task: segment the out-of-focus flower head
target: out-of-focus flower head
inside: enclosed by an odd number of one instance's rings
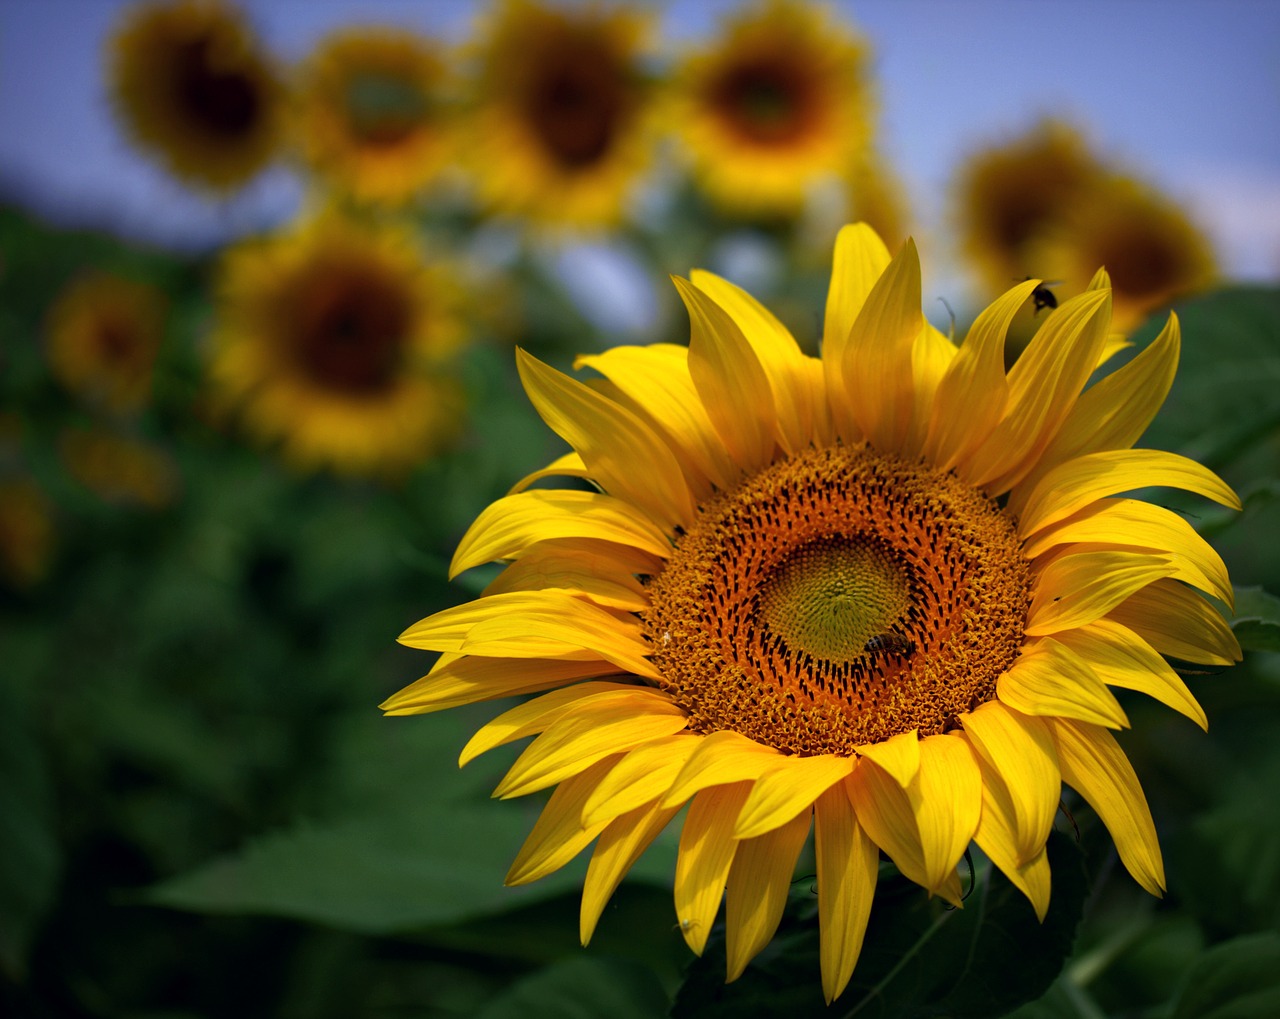
[[[238,9],[219,0],[180,0],[142,4],[129,10],[110,42],[109,83],[117,116],[132,140],[184,182],[217,191],[237,189],[260,171],[277,155],[284,125],[285,94],[279,73]]]
[[[163,337],[167,303],[163,293],[150,285],[102,271],[78,278],[64,288],[48,311],[46,324],[47,354],[53,376],[68,390],[96,408],[118,415],[137,411],[145,406],[150,398],[154,365]]]
[[[425,459],[451,437],[459,425],[463,399],[443,369],[465,338],[457,279],[447,266],[425,262],[414,234],[397,226],[362,223],[327,211],[283,233],[243,243],[224,254],[217,291],[218,317],[213,338],[211,377],[222,406],[237,408],[247,428],[263,441],[280,443],[287,458],[302,467],[329,466],[341,472],[396,474]]]
[[[1062,219],[1031,249],[1031,259],[1045,276],[1061,280],[1064,293],[1078,293],[1087,284],[1091,266],[1104,265],[1111,276],[1114,302],[1113,326],[1124,333],[1139,325],[1150,314],[1180,297],[1208,288],[1217,276],[1216,261],[1207,237],[1177,204],[1147,184],[1114,174],[1095,182],[1086,195],[1063,211]]]
[[[71,477],[105,501],[157,510],[173,504],[180,487],[178,467],[168,455],[156,447],[135,438],[111,433],[100,428],[68,428],[60,435],[58,445],[63,463]]]
[[[359,201],[394,203],[406,201],[426,187],[455,153],[454,127],[446,93],[447,69],[442,49],[433,39],[401,29],[364,26],[344,29],[324,39],[303,65],[296,90],[296,134],[300,156],[309,171],[337,191],[346,193]]]
[[[836,179],[865,155],[872,140],[873,106],[868,46],[830,12],[798,0],[766,0],[731,16],[720,39],[706,50],[689,56],[676,72],[667,119],[679,138],[698,182],[719,206],[744,214],[796,214],[817,181]]]
[[[502,0],[482,24],[468,54],[463,116],[466,124],[465,165],[479,200],[491,212],[521,216],[545,227],[592,227],[613,225],[622,218],[627,198],[652,157],[653,129],[652,86],[640,61],[648,32],[648,16],[621,6],[585,5],[557,7],[528,0]]]
[[[33,480],[22,476],[0,480],[0,580],[12,589],[25,590],[34,586],[47,574],[51,561],[55,536],[53,508],[43,491]]]
[[[1030,277],[1049,278],[1032,260],[1032,249],[1061,218],[1066,210],[1105,173],[1080,134],[1062,122],[1048,120],[1011,142],[974,153],[960,168],[954,194],[956,227],[963,258],[986,292],[1002,293],[1011,282]]]

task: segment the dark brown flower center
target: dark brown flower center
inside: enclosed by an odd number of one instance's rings
[[[710,102],[736,133],[746,140],[761,145],[778,145],[796,140],[808,131],[815,116],[814,85],[804,68],[776,59],[758,58],[732,67],[710,85]]]
[[[295,359],[305,375],[322,387],[352,396],[373,396],[384,392],[392,385],[400,369],[413,314],[406,295],[379,274],[365,267],[324,266],[313,272],[300,289],[297,304],[290,312],[295,322]]]
[[[615,56],[597,42],[586,38],[565,40],[545,52],[523,97],[525,115],[535,134],[555,161],[569,169],[582,169],[597,163],[607,155],[630,112],[629,87],[626,70]]]
[[[263,100],[258,83],[251,75],[233,66],[220,66],[214,56],[220,49],[214,39],[206,36],[189,42],[181,47],[175,60],[176,88],[180,108],[192,123],[208,133],[222,138],[237,139],[253,133],[262,116]]]
[[[960,714],[995,696],[996,679],[1016,658],[1022,643],[1032,580],[1011,520],[997,505],[950,474],[874,452],[839,447],[809,451],[771,466],[704,507],[694,526],[681,537],[668,565],[648,583],[651,603],[644,622],[666,690],[690,714],[692,731],[734,730],[762,743],[794,754],[852,753],[855,747],[917,728],[922,736],[946,731]]]
[[[391,147],[402,142],[422,128],[429,116],[429,104],[421,88],[414,82],[391,74],[361,73],[353,76],[344,89],[344,106],[351,131],[362,142],[375,147]]]

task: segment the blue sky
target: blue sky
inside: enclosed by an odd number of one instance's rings
[[[981,145],[1017,134],[1044,113],[1070,118],[1084,127],[1101,153],[1155,182],[1192,210],[1214,238],[1229,274],[1244,279],[1280,279],[1280,4],[1271,0],[866,0],[835,5],[870,41],[877,56],[883,146],[907,181],[924,237],[945,235],[945,189],[959,160]],[[232,203],[214,203],[191,194],[129,150],[110,118],[100,75],[103,42],[125,4],[117,0],[0,0],[0,193],[68,222],[107,223],[127,233],[173,243],[203,244],[267,225],[289,215],[297,191],[286,172],[273,173]],[[270,47],[285,59],[300,58],[327,30],[354,20],[407,24],[460,40],[487,4],[446,0],[243,0]],[[675,0],[658,8],[666,36],[688,42],[713,31],[718,15],[733,3]]]

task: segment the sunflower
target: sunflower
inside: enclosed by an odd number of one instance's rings
[[[559,10],[526,0],[504,0],[473,47],[467,116],[466,164],[480,200],[494,212],[521,215],[545,225],[594,226],[618,222],[631,187],[651,159],[651,87],[642,74],[640,59],[647,21],[635,11],[594,7]]]
[[[34,586],[47,574],[51,561],[55,535],[52,508],[42,489],[32,480],[22,477],[0,480],[0,582],[15,590],[25,590]]]
[[[669,114],[698,181],[714,201],[730,211],[788,215],[799,211],[814,183],[824,178],[836,179],[851,160],[860,158],[871,139],[873,105],[869,77],[869,52],[865,44],[821,8],[794,0],[767,0],[729,20],[718,43],[705,52],[691,55],[676,72]]]
[[[458,395],[442,369],[463,338],[457,289],[447,269],[424,262],[411,233],[392,226],[369,227],[329,212],[286,233],[236,247],[224,256],[219,283],[219,319],[214,335],[211,375],[223,405],[239,405],[249,429],[265,441],[280,440],[288,457],[302,466],[328,465],[352,473],[398,472],[420,461],[450,437],[460,409]]]
[[[449,139],[452,131],[444,112],[445,62],[434,41],[400,29],[364,27],[346,29],[326,38],[306,62],[297,92],[299,151],[309,170],[360,200],[398,203],[412,197],[436,176],[453,150]]]
[[[955,220],[964,259],[974,268],[987,292],[1002,292],[1012,280],[1049,274],[1036,264],[1030,249],[1058,224],[1064,212],[1105,174],[1080,134],[1059,121],[1045,121],[1027,134],[1003,146],[989,148],[970,157],[960,169],[955,190]]]
[[[277,71],[238,11],[218,0],[180,0],[174,3],[149,3],[131,10],[111,41],[109,79],[116,112],[135,142],[161,160],[172,173],[184,181],[216,190],[236,189],[258,173],[275,155],[282,132],[284,91]]]
[[[145,406],[150,396],[154,364],[163,336],[166,306],[163,294],[152,286],[108,273],[96,273],[74,280],[59,295],[47,313],[47,354],[53,374],[66,389],[96,406],[114,413],[135,412]]]
[[[1064,211],[1061,223],[1032,249],[1035,262],[1047,274],[1062,280],[1068,291],[1079,291],[1088,280],[1089,266],[1105,265],[1112,279],[1114,328],[1124,332],[1138,325],[1152,312],[1169,304],[1173,299],[1209,287],[1216,276],[1215,258],[1207,238],[1173,202],[1148,186],[1124,176],[1110,176],[1092,186],[1082,198]]]
[[[867,223],[886,243],[891,250],[896,250],[910,233],[911,214],[904,184],[880,154],[871,152],[846,173],[846,191],[852,219]]]
[[[958,906],[958,861],[973,840],[1045,916],[1051,888],[1045,846],[1065,780],[1096,809],[1136,881],[1156,895],[1165,882],[1156,832],[1137,777],[1111,732],[1128,724],[1111,686],[1142,690],[1204,725],[1204,712],[1163,656],[1223,665],[1239,658],[1237,642],[1202,590],[1229,605],[1233,594],[1221,560],[1179,515],[1120,493],[1153,486],[1176,486],[1238,508],[1237,496],[1207,469],[1173,453],[1131,448],[1170,388],[1180,344],[1176,317],[1141,355],[1082,392],[1086,381],[1117,347],[1109,337],[1111,294],[1105,273],[1046,317],[1032,346],[1006,375],[1002,359],[1005,326],[1038,281],[1021,282],[982,312],[959,349],[922,319],[918,252],[909,239],[894,258],[870,228],[857,223],[838,235],[820,359],[805,356],[781,323],[746,293],[708,272],[675,281],[693,322],[689,346],[619,347],[578,360],[604,377],[588,386],[520,352],[519,369],[533,406],[573,449],[482,512],[456,550],[453,574],[496,559],[509,564],[479,599],[414,623],[401,642],[442,653],[432,672],[386,701],[384,710],[403,715],[505,696],[542,692],[483,726],[462,751],[461,764],[490,748],[537,733],[494,792],[504,798],[556,787],[506,879],[516,885],[550,873],[595,841],[581,902],[581,940],[588,940],[609,896],[635,859],[687,802],[673,884],[677,922],[692,950],[701,953],[724,896],[729,981],[774,935],[798,855],[814,823],[823,987],[828,1002],[844,989],[858,957],[883,851],[906,877]],[[550,474],[587,479],[590,490],[527,487]]]
[[[172,504],[178,495],[179,483],[177,468],[172,459],[159,449],[137,439],[97,429],[77,429],[67,429],[59,436],[58,445],[62,461],[71,477],[105,501],[157,510]]]

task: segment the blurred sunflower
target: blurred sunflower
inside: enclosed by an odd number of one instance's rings
[[[172,504],[178,493],[179,483],[177,467],[170,457],[159,449],[139,440],[97,429],[77,429],[66,429],[59,437],[58,445],[62,461],[71,477],[105,501],[160,509]]]
[[[816,180],[838,177],[847,165],[863,156],[872,134],[872,104],[868,47],[821,8],[794,0],[767,0],[727,21],[722,39],[708,51],[690,56],[676,73],[668,119],[674,125],[700,184],[716,202],[731,212],[796,214]]]
[[[442,369],[464,338],[457,287],[447,269],[424,262],[411,232],[390,226],[367,226],[327,213],[286,233],[230,249],[221,265],[211,376],[223,405],[239,406],[248,428],[264,441],[280,440],[286,455],[302,467],[325,465],[351,473],[397,473],[423,460],[454,434],[461,409],[461,397]]]
[[[54,540],[53,510],[42,489],[32,480],[25,478],[10,478],[0,482],[0,580],[12,589],[25,590],[35,585],[47,574],[51,560]]]
[[[277,71],[238,10],[218,0],[179,0],[173,3],[146,3],[130,10],[111,41],[109,79],[116,112],[135,142],[160,160],[182,181],[218,190],[234,189],[252,178],[276,155],[283,125],[284,91]]]
[[[1097,810],[1138,883],[1159,895],[1164,875],[1154,826],[1136,775],[1110,731],[1128,723],[1109,685],[1142,690],[1205,725],[1204,713],[1162,655],[1224,665],[1240,657],[1230,628],[1197,588],[1230,604],[1233,594],[1220,558],[1172,511],[1117,494],[1151,486],[1181,487],[1234,507],[1238,498],[1208,470],[1173,453],[1131,448],[1170,388],[1180,345],[1176,318],[1141,355],[1082,392],[1093,371],[1117,348],[1108,337],[1111,298],[1105,274],[1046,318],[1032,346],[1007,375],[1001,362],[1005,327],[1037,282],[1018,284],[979,316],[959,349],[922,319],[918,253],[909,240],[894,259],[869,227],[851,225],[838,236],[820,360],[805,356],[778,320],[743,291],[707,272],[676,282],[693,322],[690,346],[617,347],[579,360],[605,377],[589,386],[520,353],[521,378],[537,411],[574,449],[481,513],[454,554],[453,574],[496,559],[509,564],[478,600],[432,615],[407,629],[402,643],[443,653],[432,672],[385,702],[385,711],[402,714],[545,690],[482,728],[461,753],[462,764],[495,746],[538,733],[496,789],[503,798],[556,787],[506,879],[516,885],[551,873],[597,839],[585,881],[580,930],[585,943],[616,885],[641,852],[687,802],[675,877],[675,912],[687,943],[700,953],[726,893],[728,979],[733,980],[774,935],[810,821],[814,821],[823,990],[830,1001],[844,989],[859,953],[883,849],[907,878],[959,905],[958,862],[972,839],[1045,916],[1051,888],[1045,846],[1065,780]],[[555,474],[589,479],[592,490],[526,489],[529,480]]]
[[[956,227],[964,258],[977,274],[985,291],[1003,292],[1013,280],[1050,275],[1035,263],[1031,248],[1058,223],[1065,210],[1100,179],[1104,172],[1079,134],[1063,123],[1049,120],[1012,142],[976,153],[960,168],[954,194]]]
[[[651,89],[642,72],[640,60],[647,18],[633,10],[586,7],[560,10],[527,0],[502,0],[473,45],[465,158],[480,200],[495,212],[521,215],[545,225],[593,226],[617,223],[631,187],[651,160]]]
[[[1139,325],[1149,314],[1181,296],[1208,288],[1216,278],[1216,262],[1207,238],[1174,203],[1151,188],[1127,177],[1111,176],[1094,184],[1083,198],[1064,211],[1061,223],[1032,249],[1034,263],[1046,274],[1062,280],[1068,292],[1080,290],[1088,279],[1088,266],[1105,265],[1112,279],[1115,328],[1123,332]]]
[[[297,93],[299,150],[308,170],[359,200],[392,203],[407,200],[429,183],[453,154],[451,127],[444,111],[446,66],[435,42],[402,29],[363,27],[345,29],[324,40],[304,65]]]
[[[69,391],[96,406],[114,413],[136,412],[149,401],[155,360],[163,337],[166,311],[165,296],[153,286],[107,273],[96,273],[77,279],[64,288],[50,308],[46,321],[47,354],[54,377]]]
[[[846,191],[852,220],[866,223],[884,240],[891,251],[896,251],[909,235],[911,217],[908,199],[902,182],[889,168],[881,155],[871,152],[846,173]]]

